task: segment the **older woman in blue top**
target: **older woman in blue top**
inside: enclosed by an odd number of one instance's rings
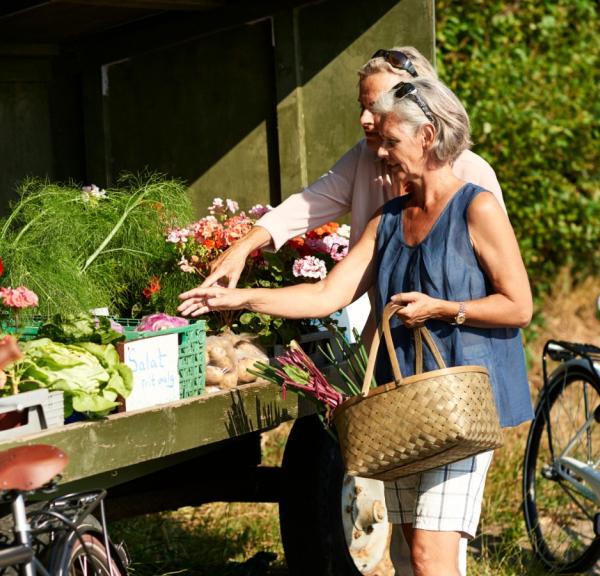
[[[371,220],[359,242],[323,281],[276,289],[197,288],[181,295],[180,312],[194,316],[214,310],[243,308],[290,318],[323,317],[345,306],[375,285],[378,296],[378,315],[389,300],[403,305],[392,327],[396,350],[403,374],[414,374],[414,351],[408,328],[427,324],[448,365],[478,364],[488,367],[502,426],[513,426],[533,417],[519,328],[528,325],[532,312],[531,292],[518,245],[508,217],[492,194],[478,186],[459,180],[452,171],[452,163],[470,144],[468,115],[454,94],[439,81],[417,77],[409,83],[401,83],[380,97],[373,110],[380,116],[381,145],[379,153],[408,194],[389,201]],[[418,576],[459,576],[458,553],[460,536],[474,537],[479,518],[483,488],[491,454],[487,453],[385,485],[389,520],[402,530],[410,546],[413,571]],[[379,382],[391,380],[389,362],[382,353],[377,368]],[[426,354],[426,369],[435,369],[432,359]]]

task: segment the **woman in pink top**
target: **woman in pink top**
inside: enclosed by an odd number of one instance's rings
[[[369,110],[382,93],[386,92],[400,81],[409,80],[413,76],[437,77],[436,72],[424,56],[413,47],[402,47],[389,50],[378,50],[359,72],[359,86],[360,122],[366,136],[340,158],[330,170],[315,182],[300,192],[291,196],[259,220],[251,231],[212,263],[212,273],[203,281],[202,287],[210,286],[226,278],[228,287],[236,286],[248,256],[254,250],[271,246],[277,250],[288,240],[351,212],[351,229],[350,246],[356,243],[373,213],[388,200],[401,192],[392,184],[384,161],[379,159],[376,152],[381,142],[378,130],[378,120]],[[454,174],[462,180],[479,185],[493,193],[504,209],[504,204],[499,183],[491,166],[483,158],[466,149],[458,158],[453,166]]]

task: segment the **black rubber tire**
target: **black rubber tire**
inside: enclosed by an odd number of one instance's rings
[[[344,476],[344,468],[337,442],[330,436],[317,416],[308,416],[296,420],[287,441],[282,466],[282,493],[279,509],[281,536],[290,576],[361,576],[349,553],[343,530],[341,505],[342,484]]]
[[[548,479],[541,474],[545,466],[547,476],[551,459],[547,424],[550,419],[553,449],[555,453],[564,447],[561,438],[572,437],[571,430],[585,422],[585,414],[575,410],[579,389],[587,385],[590,413],[600,404],[600,381],[585,366],[578,362],[564,364],[552,374],[537,406],[535,417],[530,427],[524,458],[523,483],[523,505],[526,525],[536,555],[546,567],[556,574],[568,574],[584,572],[592,567],[600,557],[600,538],[595,536],[593,514],[583,506],[578,506],[568,494],[569,485],[558,478]],[[581,541],[576,537],[582,535]]]

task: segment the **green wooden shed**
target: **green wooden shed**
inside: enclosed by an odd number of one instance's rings
[[[122,172],[148,169],[186,180],[199,212],[216,196],[275,204],[322,174],[360,135],[356,97],[357,69],[378,48],[401,44],[413,44],[433,59],[433,2],[426,0],[5,0],[0,6],[0,210],[6,214],[19,182],[27,175],[110,187]]]

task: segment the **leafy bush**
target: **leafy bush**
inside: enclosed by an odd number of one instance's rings
[[[600,100],[597,96],[597,87],[600,83],[600,32],[598,6],[596,0],[472,0],[438,0],[436,4],[437,24],[437,61],[440,77],[460,96],[468,111],[472,122],[474,150],[489,161],[496,171],[506,199],[507,206],[536,295],[549,291],[559,268],[569,266],[577,273],[597,273],[600,262],[600,171],[598,160],[598,143],[600,139]]]

